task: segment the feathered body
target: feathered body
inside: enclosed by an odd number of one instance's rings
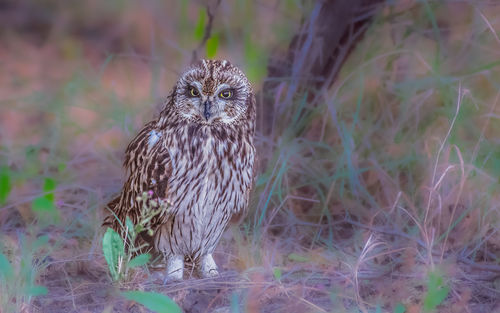
[[[128,178],[119,197],[112,201],[108,206],[123,223],[127,215],[136,223],[141,219],[141,204],[136,199],[144,192],[149,192],[153,199],[167,201],[169,207],[154,218],[153,224],[152,248],[164,254],[167,265],[167,277],[181,280],[184,258],[199,259],[202,277],[217,275],[216,265],[211,255],[232,216],[244,214],[247,208],[250,190],[253,182],[253,171],[255,151],[253,140],[255,124],[255,101],[250,84],[242,72],[227,61],[202,60],[183,74],[175,86],[163,110],[156,119],[146,124],[127,147],[124,165],[128,172]],[[115,230],[121,231],[120,223],[113,215],[106,220]]]

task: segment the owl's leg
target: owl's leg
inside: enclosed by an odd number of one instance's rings
[[[165,259],[166,263],[166,271],[165,282],[174,281],[178,281],[182,280],[183,276],[184,266],[184,256],[178,255],[164,254]]]
[[[201,258],[200,265],[200,274],[201,274],[203,278],[208,278],[217,276],[219,274],[217,268],[217,266],[215,262],[211,253],[205,255]]]

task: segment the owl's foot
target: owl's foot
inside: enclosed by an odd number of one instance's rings
[[[210,278],[215,277],[219,275],[217,268],[217,266],[213,258],[212,254],[208,254],[204,256],[203,256],[200,263],[200,273],[203,278]]]
[[[166,273],[164,281],[165,283],[175,281],[180,281],[183,279],[184,263],[184,257],[179,255],[172,255],[166,256],[165,254],[166,266]]]

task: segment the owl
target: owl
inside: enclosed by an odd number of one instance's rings
[[[246,213],[253,180],[253,171],[255,155],[254,138],[256,111],[255,98],[250,83],[242,71],[226,60],[201,60],[186,70],[175,84],[162,110],[156,118],[145,125],[127,147],[124,164],[128,177],[119,196],[109,203],[108,208],[113,212],[103,223],[123,234],[123,226],[127,216],[136,224],[141,218],[141,204],[139,199],[144,192],[150,193],[152,199],[166,203],[166,207],[152,219],[149,237],[152,249],[163,256],[166,263],[166,280],[182,280],[185,260],[192,260],[201,277],[212,277],[219,274],[213,256],[213,252],[230,220]]]

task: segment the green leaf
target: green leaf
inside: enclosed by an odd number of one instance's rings
[[[7,258],[4,254],[0,252],[0,275],[4,277],[6,279],[11,278],[13,275],[13,269],[11,264]]]
[[[170,298],[162,294],[152,292],[134,291],[126,291],[121,293],[124,297],[130,300],[134,301],[143,305],[150,310],[159,313],[180,313],[182,312],[179,306]]]
[[[296,253],[292,253],[288,255],[288,259],[292,261],[301,262],[308,262],[309,260],[309,258],[305,256],[300,255]]]
[[[435,271],[429,272],[427,288],[427,292],[424,301],[424,311],[428,312],[433,311],[436,307],[442,303],[447,296],[449,292],[449,287],[444,285],[442,275],[441,275]]]
[[[218,47],[219,41],[219,36],[218,34],[214,34],[207,40],[206,45],[206,52],[207,58],[214,58],[216,55]]]
[[[199,41],[203,38],[205,25],[206,18],[206,14],[204,9],[200,9],[199,14],[198,20],[195,29],[194,34],[194,38]]]
[[[276,266],[273,270],[273,274],[275,279],[279,281],[281,279],[282,273],[281,269],[277,267]]]
[[[5,167],[1,167],[3,168],[0,168],[0,205],[5,203],[9,195],[11,190],[10,173],[9,169]]]
[[[53,201],[49,200],[46,196],[41,196],[36,198],[32,201],[31,205],[33,212],[37,213],[39,220],[50,224],[59,222],[59,212],[55,206]]]
[[[26,288],[25,293],[28,295],[34,296],[47,295],[48,291],[46,287],[37,285],[33,285]]]
[[[135,232],[134,225],[129,216],[126,216],[126,222],[125,220],[126,230],[127,228],[129,238],[131,242],[135,241]]]
[[[36,198],[32,201],[32,210],[35,212],[53,212],[55,211],[55,207],[53,201],[49,200],[47,197],[43,196]]]
[[[441,304],[447,296],[449,292],[449,287],[444,286],[440,289],[432,291],[433,292],[428,292],[427,295],[424,300],[424,310],[426,311],[430,311],[434,310],[437,306]]]
[[[142,266],[148,263],[151,257],[152,256],[148,253],[144,253],[146,254],[142,254],[138,255],[131,260],[130,261],[127,265],[131,268],[139,266]]]
[[[44,183],[43,190],[45,194],[46,192],[45,196],[49,201],[53,202],[55,198],[53,191],[54,191],[56,187],[56,181],[50,178],[45,178]]]
[[[121,274],[118,270],[119,264],[123,258],[125,252],[122,238],[112,229],[108,227],[106,232],[103,237],[103,243],[102,241],[103,249],[103,253],[109,268],[112,277],[115,281],[119,279]]]
[[[398,302],[394,308],[394,313],[402,313],[406,312],[406,309],[404,305],[400,303],[399,304]]]

